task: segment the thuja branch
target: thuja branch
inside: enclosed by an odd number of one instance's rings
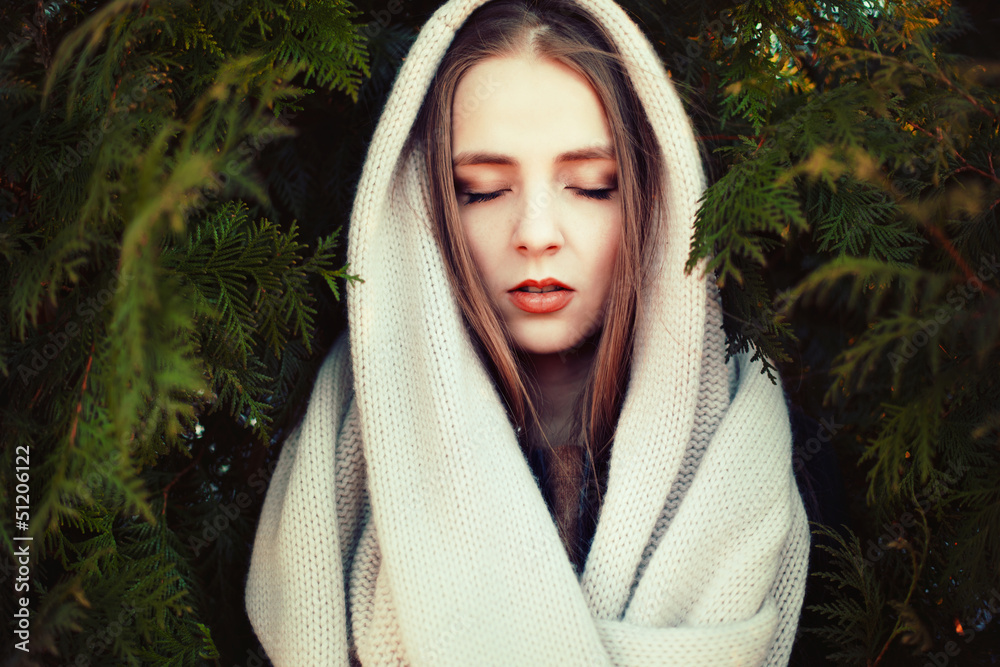
[[[899,615],[893,629],[874,661],[869,661],[868,667],[877,667],[895,638],[914,628],[909,627],[907,623],[913,615],[906,612],[910,609],[910,602],[914,594],[923,571],[923,566],[927,561],[930,541],[931,537],[929,524],[925,513],[916,498],[911,491],[911,497],[915,505],[915,510],[920,516],[924,534],[922,553],[919,562],[913,544],[901,537],[888,545],[901,549],[909,548],[912,571],[910,585],[906,596],[903,602],[897,605]]]
[[[78,423],[79,416],[82,409],[83,399],[85,393],[90,370],[92,365],[96,340],[92,342],[87,362],[85,369],[81,388],[80,397],[75,409],[69,436],[69,446],[72,447],[74,446]]]
[[[1000,179],[996,174],[992,164],[992,155],[988,156],[992,173],[986,171],[972,164],[954,147],[949,147],[954,156],[963,166],[955,170],[953,173],[959,173],[965,171],[971,171],[983,176],[995,184],[1000,185]],[[911,122],[909,124],[914,128],[925,135],[933,139],[939,144],[943,144],[944,140],[940,128],[935,134],[915,123]]]
[[[933,79],[942,83],[955,92],[981,112],[994,120],[1000,120],[1000,115],[986,108],[968,92],[954,82],[939,69],[935,71],[929,71],[914,63],[884,54],[860,49],[846,47],[838,50],[844,54],[860,56],[857,60],[875,60],[881,63],[893,64],[905,69]]]

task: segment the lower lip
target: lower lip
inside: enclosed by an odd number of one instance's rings
[[[555,312],[565,307],[573,297],[574,291],[562,289],[549,292],[534,293],[515,290],[508,292],[511,300],[517,307],[527,312],[541,314]]]

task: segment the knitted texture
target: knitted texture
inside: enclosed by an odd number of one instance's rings
[[[793,474],[789,420],[783,394],[745,354],[726,361],[719,298],[703,261],[690,275],[684,272],[699,197],[705,185],[693,130],[665,70],[645,36],[613,0],[577,0],[609,29],[657,136],[664,163],[664,233],[643,294],[630,379],[609,462],[607,489],[584,570],[578,578],[502,404],[462,321],[433,232],[422,148],[402,151],[430,82],[457,28],[483,0],[450,0],[428,20],[404,62],[371,142],[351,216],[347,261],[366,282],[348,288],[348,331],[340,337],[321,368],[303,421],[285,443],[260,516],[246,589],[248,617],[275,666],[348,666],[354,651],[363,665],[632,665],[787,665],[803,599],[810,535]]]

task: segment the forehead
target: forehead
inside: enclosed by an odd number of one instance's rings
[[[468,70],[459,80],[452,105],[452,146],[453,156],[463,151],[491,151],[527,155],[555,155],[568,151],[612,145],[608,124],[599,96],[585,78],[564,64],[548,59],[527,59],[520,56],[485,59]]]

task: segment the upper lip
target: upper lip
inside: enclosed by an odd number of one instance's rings
[[[507,291],[515,291],[528,286],[542,288],[548,286],[555,285],[567,290],[571,290],[572,288],[557,280],[551,277],[540,280],[528,279],[523,281]]]

